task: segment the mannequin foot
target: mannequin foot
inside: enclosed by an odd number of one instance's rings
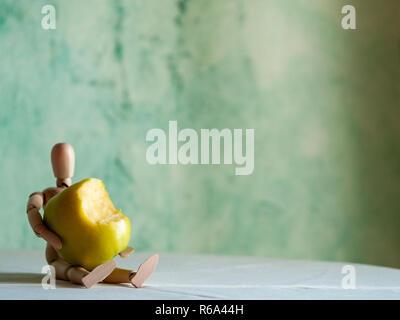
[[[137,288],[141,288],[144,282],[148,279],[155,269],[158,263],[159,258],[158,254],[154,254],[156,255],[151,256],[140,265],[136,273],[133,274],[131,279],[130,280],[133,286]]]
[[[83,285],[87,288],[91,288],[94,285],[102,281],[108,276],[109,276],[116,267],[116,262],[114,261],[110,261],[108,262],[103,264],[99,266],[94,269],[87,275],[83,278],[82,277],[82,281]]]

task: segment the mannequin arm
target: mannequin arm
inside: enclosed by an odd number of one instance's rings
[[[41,216],[39,212],[40,208],[43,206],[44,196],[42,192],[37,192],[30,195],[27,206],[27,213],[29,222],[32,229],[37,236],[42,238],[46,241],[52,246],[57,249],[61,249],[62,243],[59,237],[54,233],[47,228],[44,224]]]
[[[129,256],[131,252],[132,253],[134,250],[134,248],[133,247],[129,247],[129,245],[126,249],[119,253],[119,254],[121,258],[125,258]]]

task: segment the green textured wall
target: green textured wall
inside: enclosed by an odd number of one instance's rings
[[[126,1],[108,0],[18,1],[0,0],[0,140],[0,248],[44,248],[44,242],[33,235],[26,218],[25,207],[29,193],[54,185],[49,157],[51,147],[55,142],[68,141],[74,146],[77,157],[75,181],[88,177],[98,177],[104,181],[114,201],[133,221],[133,245],[139,250],[236,254],[309,259],[338,260],[400,266],[400,99],[400,2],[396,0],[377,1],[287,0],[246,0]],[[255,128],[255,170],[251,176],[234,176],[234,165],[194,166],[151,166],[146,161],[146,132],[153,127],[167,129],[169,120],[177,120],[180,128]],[[48,31],[41,29],[41,7],[54,2],[57,10],[57,29]],[[357,10],[357,30],[342,30],[340,23],[343,4],[353,4]]]

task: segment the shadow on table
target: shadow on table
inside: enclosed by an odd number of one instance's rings
[[[41,284],[45,274],[29,273],[0,273],[0,284],[8,283],[11,284]],[[68,281],[60,280],[56,280],[56,286],[64,288],[80,288],[87,289],[77,284],[74,284]],[[127,284],[107,284],[101,283],[101,285],[105,285],[109,286],[109,285],[121,287],[131,287]]]
[[[41,284],[43,279],[45,276],[45,274],[29,273],[0,273],[0,284],[6,283],[15,284]],[[60,280],[56,280],[56,285],[60,287],[71,288],[78,288],[81,286],[73,284],[67,281]]]

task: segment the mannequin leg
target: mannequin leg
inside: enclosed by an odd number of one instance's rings
[[[107,277],[104,280],[105,283],[130,283],[137,288],[142,288],[143,284],[150,276],[153,272],[158,262],[159,256],[155,254],[143,262],[138,269],[136,273],[131,270],[123,269],[119,268],[115,268],[113,272]]]
[[[112,273],[103,280],[103,282],[108,283],[115,283],[113,284],[120,283],[131,283],[131,275],[137,273],[130,270],[118,268],[115,268]]]
[[[51,245],[47,245],[46,250],[46,259],[49,265],[51,265],[55,268],[56,272],[56,278],[78,284],[83,285],[87,288],[93,287],[91,286],[102,281],[115,269],[116,265],[116,261],[111,261],[101,265],[97,267],[90,272],[83,268],[84,267],[74,266],[70,264],[60,257],[56,251]]]
[[[79,284],[89,288],[98,283],[102,281],[115,269],[116,265],[116,261],[111,261],[103,264],[97,267],[90,272],[82,267],[72,265],[60,258],[50,263],[55,268],[56,272],[56,278],[63,280],[68,280],[73,283]]]

